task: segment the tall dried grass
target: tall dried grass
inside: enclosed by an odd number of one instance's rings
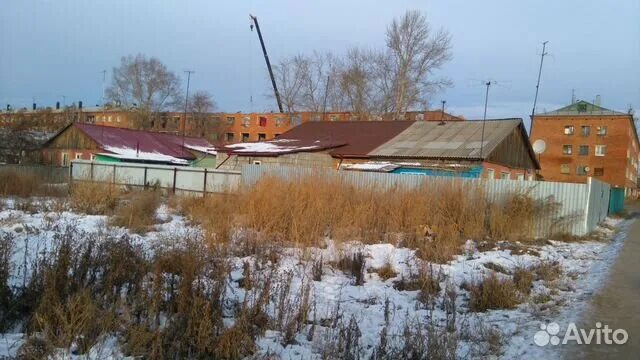
[[[37,175],[19,171],[15,169],[0,169],[0,196],[15,196],[19,197],[42,196],[60,196],[64,194],[64,189],[58,186],[47,184]]]
[[[156,221],[156,211],[160,203],[160,193],[152,190],[147,190],[139,192],[133,193],[130,199],[117,208],[113,217],[110,222],[116,226],[126,227],[133,232],[138,233],[145,233]]]
[[[118,204],[118,199],[121,194],[121,190],[117,187],[113,185],[95,182],[78,182],[73,185],[70,196],[70,206],[76,211],[83,213],[94,215],[104,215],[111,214]]]

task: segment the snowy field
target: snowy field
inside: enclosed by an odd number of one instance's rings
[[[398,284],[400,280],[412,278],[421,266],[413,251],[388,244],[366,245],[355,243],[339,245],[327,238],[326,247],[303,250],[292,248],[282,249],[277,271],[285,278],[290,277],[291,294],[299,294],[306,283],[309,287],[314,310],[309,324],[296,333],[293,341],[284,341],[284,333],[268,329],[257,341],[257,358],[308,359],[320,358],[323,350],[336,336],[335,322],[342,322],[344,328],[357,327],[357,352],[361,359],[369,359],[378,350],[383,328],[391,347],[394,341],[401,341],[413,322],[431,322],[436,329],[445,327],[452,317],[458,334],[454,351],[458,358],[499,358],[514,359],[555,358],[552,348],[540,348],[533,343],[533,336],[543,322],[567,322],[577,318],[601,283],[621,247],[630,221],[608,219],[602,228],[598,228],[599,239],[582,242],[541,241],[535,245],[501,244],[489,249],[471,240],[467,241],[465,253],[446,265],[428,264],[428,269],[440,284],[440,292],[431,303],[419,298],[419,291],[404,290]],[[11,237],[15,244],[12,256],[13,268],[10,280],[12,287],[22,284],[35,257],[42,256],[53,249],[56,240],[67,228],[72,227],[86,236],[123,236],[128,230],[108,226],[108,217],[82,215],[70,212],[41,212],[30,214],[14,209],[14,202],[5,198],[0,213],[0,239]],[[499,277],[508,277],[516,268],[531,267],[542,262],[557,264],[561,270],[556,279],[534,281],[531,295],[515,308],[473,313],[468,310],[469,295],[464,284],[474,283],[493,272]],[[163,240],[177,235],[198,233],[200,229],[191,226],[164,205],[158,211],[159,222],[154,231],[142,235],[130,234],[131,238],[150,252],[165,245]],[[73,356],[70,349],[58,349],[59,358],[122,359],[117,334],[105,338],[86,355]],[[357,286],[352,276],[334,266],[342,255],[361,251],[366,259],[364,285]],[[246,264],[256,260],[252,257],[230,259],[232,266],[226,292],[240,301],[248,294],[240,285]],[[23,334],[18,331],[3,334],[0,338],[0,357],[12,357],[25,340]],[[312,280],[312,266],[322,259],[321,281]],[[378,273],[388,263],[396,274],[385,280]],[[453,314],[444,299],[448,296],[454,296]],[[230,325],[235,321],[230,317],[224,321]]]

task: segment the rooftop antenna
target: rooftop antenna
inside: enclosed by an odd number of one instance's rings
[[[538,76],[537,81],[536,90],[533,105],[532,113],[531,117],[533,121],[533,117],[535,114],[535,112],[537,101],[539,91],[539,87],[541,78],[542,69],[544,58],[548,53],[544,50],[546,50],[546,44],[549,42],[547,41],[542,42],[543,46],[541,57]]]
[[[480,156],[482,159],[483,155],[484,135],[485,131],[486,115],[487,111],[488,99],[489,89],[492,84],[495,84],[495,81],[489,80],[485,83],[486,89],[484,111],[482,127],[481,136],[481,141]]]
[[[442,103],[441,116],[440,122],[439,125],[445,125],[444,116],[445,118],[445,108],[446,100],[442,100],[441,103]]]
[[[183,71],[188,74],[187,88],[186,93],[185,103],[184,112],[184,116],[182,130],[182,146],[184,149],[185,133],[186,129],[187,111],[189,93],[190,79],[191,74],[195,72],[196,71],[188,70]]]

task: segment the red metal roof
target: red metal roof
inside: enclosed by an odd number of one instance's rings
[[[278,136],[277,140],[286,139],[295,139],[305,143],[312,143],[316,141],[345,144],[330,151],[331,155],[337,157],[366,157],[369,152],[393,138],[413,124],[415,121],[351,121],[347,122],[306,122]]]
[[[74,123],[73,126],[77,128],[93,140],[105,151],[109,151],[109,148],[118,148],[131,149],[147,153],[156,153],[187,160],[191,160],[196,159],[194,155],[182,146],[183,142],[183,137],[178,135],[122,128],[103,126],[81,123]],[[207,140],[200,138],[188,137],[184,137],[184,146],[209,147],[213,147]]]

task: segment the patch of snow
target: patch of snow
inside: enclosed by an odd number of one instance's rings
[[[115,147],[109,146],[105,146],[104,150],[110,152],[102,154],[103,155],[125,160],[142,160],[147,161],[168,162],[173,164],[186,165],[189,163],[188,160],[177,158],[169,155],[163,154],[156,152],[147,152],[139,151],[134,148]]]
[[[295,140],[289,139],[276,139],[266,142],[244,143],[240,143],[228,145],[226,147],[234,150],[234,152],[261,153],[278,153],[309,150],[319,149],[321,147],[315,145],[307,146],[284,145],[299,141]]]
[[[217,153],[214,147],[210,147],[191,145],[185,144],[185,147],[188,149],[211,155],[216,155]]]

